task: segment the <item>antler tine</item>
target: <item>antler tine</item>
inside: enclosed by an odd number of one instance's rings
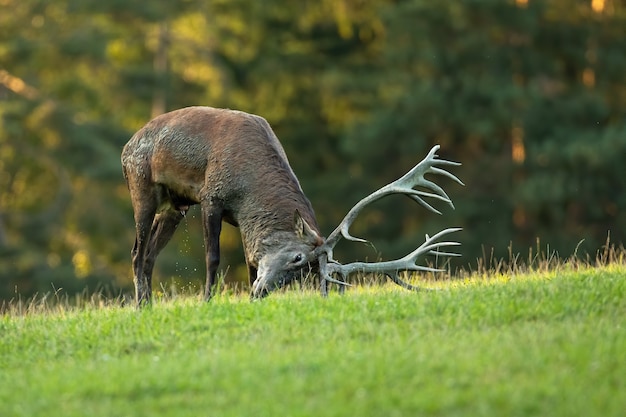
[[[431,173],[446,176],[461,185],[464,185],[460,179],[451,173],[435,166],[437,164],[441,165],[460,166],[461,164],[456,162],[439,159],[435,152],[439,149],[439,145],[436,145],[427,156],[410,171],[392,184],[396,184],[399,188],[406,191],[411,190],[415,191],[414,188],[420,186],[431,190],[444,198],[444,200],[453,206],[451,200],[442,188],[436,184],[424,178],[424,174]]]
[[[423,244],[404,257],[397,260],[377,262],[356,262],[345,264],[341,264],[332,260],[326,264],[325,270],[328,277],[336,273],[343,277],[355,272],[368,273],[382,273],[388,276],[396,283],[406,288],[417,288],[403,281],[399,278],[398,273],[404,271],[443,272],[446,270],[419,265],[417,263],[419,257],[426,254],[437,253],[441,255],[446,255],[446,252],[437,252],[437,248],[448,246],[457,246],[461,243],[449,241],[436,242],[436,240],[448,234],[456,232],[461,230],[461,228],[448,228],[436,234],[431,237],[427,237]],[[343,282],[338,282],[335,280],[331,282],[346,284]],[[453,257],[458,254],[452,254]]]
[[[404,261],[409,261],[414,264],[417,262],[417,258],[422,255],[436,250],[441,247],[450,246],[460,246],[460,242],[436,242],[436,240],[445,235],[456,232],[462,230],[462,228],[449,228],[441,231],[430,237],[427,235],[424,243],[417,248],[412,252],[400,260]]]
[[[386,274],[393,282],[402,287],[408,290],[417,292],[420,291],[438,291],[438,289],[428,288],[421,287],[410,284],[400,278],[398,272],[393,274]],[[444,272],[444,270],[437,269],[432,271],[439,272]]]
[[[441,252],[433,250],[428,253],[430,255],[441,256],[454,257],[458,257],[462,256],[461,254],[453,252]]]
[[[457,177],[453,174],[440,168],[434,167],[430,170],[436,174],[443,175],[453,180],[459,184],[460,185],[464,186],[464,183]],[[460,163],[452,162],[453,161],[440,160],[439,163],[446,163],[450,165],[458,166],[462,165]]]
[[[418,185],[424,186],[424,184],[415,183],[415,181],[424,181],[423,175],[429,172],[447,176],[461,185],[465,185],[456,176],[440,168],[435,167],[434,164],[453,166],[460,166],[461,163],[440,159],[436,153],[440,148],[440,145],[435,145],[430,151],[426,157],[396,182],[407,182],[412,185],[408,188],[412,188]]]
[[[443,189],[433,182],[425,179],[424,174],[436,174],[446,176],[459,184],[464,185],[455,175],[439,167],[442,166],[459,166],[461,163],[438,159],[436,152],[441,148],[437,144],[429,152],[425,158],[404,175],[392,183],[388,184],[367,196],[354,205],[341,222],[317,250],[319,262],[322,294],[326,295],[326,282],[332,282],[342,285],[346,285],[345,281],[340,281],[333,278],[335,274],[344,279],[351,273],[355,272],[372,273],[383,273],[398,285],[408,289],[417,290],[421,289],[402,280],[399,276],[399,272],[406,271],[444,272],[444,270],[425,266],[417,265],[418,257],[428,254],[438,256],[460,256],[460,254],[438,250],[444,247],[461,245],[456,241],[436,241],[445,235],[462,230],[458,228],[449,228],[441,231],[431,237],[426,235],[424,243],[404,257],[393,261],[373,262],[356,262],[345,264],[341,264],[333,259],[333,250],[338,241],[343,237],[347,240],[364,243],[370,241],[350,235],[349,229],[362,209],[369,204],[385,196],[392,194],[403,194],[407,196],[434,213],[442,214],[423,198],[430,198],[446,202],[454,209],[452,201]]]
[[[426,157],[402,177],[374,192],[361,200],[352,208],[333,232],[326,238],[325,247],[327,252],[332,250],[341,237],[354,242],[369,243],[369,241],[351,235],[349,229],[362,209],[369,204],[385,196],[392,194],[405,194],[429,210],[438,214],[442,213],[425,201],[422,197],[434,198],[446,202],[454,209],[452,201],[440,186],[424,178],[425,174],[430,173],[444,175],[462,185],[464,184],[454,175],[436,166],[441,165],[457,166],[462,164],[456,162],[439,159],[436,153],[439,149],[440,145],[435,145],[429,152]],[[419,186],[431,190],[435,194],[414,189]]]
[[[441,212],[428,203],[419,196],[421,195],[428,194],[429,197],[436,198],[448,202],[452,206],[452,202],[443,198],[440,196],[435,194],[425,193],[416,194],[410,193],[412,194],[407,194],[407,196],[421,205],[433,213],[441,215]],[[454,206],[451,207],[454,208]]]
[[[428,253],[429,255],[440,256],[454,257],[458,257],[462,256],[461,254],[453,252],[441,252],[437,250],[432,250]],[[426,241],[427,240],[431,238],[430,237],[427,233],[425,236]]]

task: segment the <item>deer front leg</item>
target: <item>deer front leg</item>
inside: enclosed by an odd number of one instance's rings
[[[251,289],[253,288],[253,285],[257,278],[257,271],[258,273],[257,267],[253,266],[250,260],[246,258],[248,272],[248,276]],[[251,290],[250,295],[251,302],[254,298],[254,292]]]
[[[202,203],[201,207],[203,222],[203,226],[206,255],[206,283],[204,299],[208,302],[212,296],[212,290],[216,283],[216,277],[220,259],[220,253],[219,240],[222,224],[222,210],[215,207],[210,203]]]
[[[252,288],[252,286],[254,282],[257,278],[257,268],[250,263],[250,261],[248,261],[247,266],[250,285]]]

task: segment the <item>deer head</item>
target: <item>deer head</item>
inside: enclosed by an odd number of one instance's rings
[[[263,244],[267,252],[260,258],[257,275],[257,279],[253,282],[252,293],[252,298],[262,298],[274,290],[280,288],[307,273],[315,269],[317,261],[317,254],[316,249],[323,244],[323,239],[312,226],[303,219],[297,209],[294,214],[294,232],[281,232],[265,239]]]
[[[417,265],[418,260],[423,256],[429,254],[442,257],[461,256],[457,253],[441,251],[441,248],[461,245],[452,241],[440,241],[445,235],[462,230],[458,228],[448,228],[432,236],[426,235],[424,242],[412,252],[397,260],[378,262],[357,262],[342,264],[333,258],[333,250],[341,238],[355,242],[370,243],[366,240],[350,235],[349,229],[363,208],[369,204],[386,196],[396,194],[404,194],[434,213],[442,214],[423,198],[429,198],[445,202],[454,209],[452,201],[441,187],[425,178],[426,174],[444,175],[458,183],[464,185],[456,176],[439,167],[442,166],[459,166],[459,163],[438,159],[437,153],[439,145],[433,147],[425,158],[406,174],[397,180],[379,189],[361,200],[353,207],[330,235],[324,241],[296,212],[294,222],[296,232],[303,242],[302,247],[294,248],[292,244],[289,250],[281,250],[280,242],[276,242],[277,250],[272,251],[272,255],[262,259],[259,266],[258,279],[253,283],[252,298],[261,298],[294,279],[302,270],[305,265],[310,265],[319,272],[321,293],[327,295],[327,282],[347,286],[346,278],[353,273],[377,273],[386,275],[395,283],[409,290],[420,290],[420,287],[413,286],[400,278],[401,272],[414,271],[443,272],[443,270],[427,266]]]

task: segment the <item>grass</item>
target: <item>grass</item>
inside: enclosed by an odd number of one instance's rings
[[[78,308],[53,304],[27,309],[15,306],[0,317],[0,416],[132,416],[153,415],[176,416],[417,416],[534,416],[623,416],[626,406],[626,268],[623,263],[597,267],[567,267],[516,274],[475,275],[461,280],[428,283],[442,291],[413,293],[391,286],[361,286],[325,299],[305,290],[275,294],[260,302],[251,303],[244,297],[225,293],[206,304],[193,297],[165,299],[142,311],[114,303],[91,302]]]

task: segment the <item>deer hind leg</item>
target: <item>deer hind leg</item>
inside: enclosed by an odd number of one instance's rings
[[[172,209],[168,209],[157,214],[154,219],[150,234],[150,240],[144,262],[144,274],[147,278],[148,284],[151,287],[152,274],[156,259],[158,255],[161,251],[171,239],[180,222],[184,216],[179,210]]]
[[[134,204],[136,229],[136,238],[132,253],[132,263],[134,278],[136,301],[137,305],[141,306],[150,302],[151,298],[151,278],[146,274],[145,263],[146,254],[151,232],[151,226],[156,213],[157,205],[156,198],[152,199],[143,200],[142,204]]]
[[[212,290],[216,283],[216,277],[220,259],[220,244],[219,240],[222,224],[222,209],[216,207],[212,204],[208,202],[202,202],[201,207],[203,222],[204,239],[206,252],[206,283],[204,299],[208,302],[212,296]]]

